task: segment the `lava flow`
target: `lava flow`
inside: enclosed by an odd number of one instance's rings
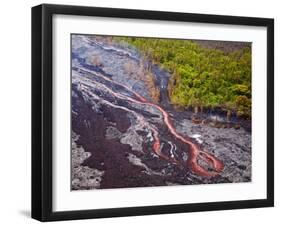
[[[177,139],[189,146],[188,152],[189,154],[189,158],[187,162],[187,167],[191,169],[195,174],[205,177],[212,177],[217,175],[223,171],[224,165],[221,161],[211,154],[206,151],[207,150],[202,150],[199,146],[190,139],[184,137],[178,133],[172,123],[168,113],[164,109],[158,105],[151,102],[133,90],[129,87],[123,84],[117,82],[99,73],[94,72],[83,68],[78,68],[78,70],[83,71],[92,75],[97,76],[102,79],[124,88],[125,89],[134,95],[136,99],[121,93],[114,92],[113,90],[109,88],[105,85],[99,82],[93,81],[90,82],[96,85],[99,85],[101,89],[105,90],[115,97],[131,102],[139,104],[147,105],[153,107],[157,109],[162,113],[164,122],[171,134]],[[134,114],[138,120],[140,124],[148,128],[153,132],[154,142],[152,147],[155,153],[162,158],[174,164],[178,165],[182,164],[173,156],[172,157],[164,155],[161,151],[161,145],[159,136],[157,130],[152,126],[146,122],[141,115],[127,108],[110,103],[107,100],[106,103],[112,107],[118,108],[129,112]],[[199,160],[205,162],[209,167],[204,167],[200,165]]]
[[[197,145],[183,137],[182,135],[178,134],[176,130],[172,124],[168,114],[162,107],[151,102],[150,102],[138,94],[134,92],[133,92],[143,103],[156,107],[163,114],[164,120],[165,123],[169,130],[176,138],[189,145],[190,147],[190,158],[188,162],[189,166],[192,170],[192,171],[201,176],[212,177],[210,176],[215,176],[223,170],[224,166],[222,162],[215,157],[205,151],[200,149]],[[214,171],[215,172],[211,172],[205,169],[201,166],[199,165],[198,160],[199,159],[200,159],[211,165],[211,167]],[[160,152],[160,142],[158,138],[155,138],[155,142],[153,146],[155,152],[158,153]],[[175,159],[171,159],[171,162],[176,163],[178,163]],[[129,88],[127,87],[123,86],[127,89]]]

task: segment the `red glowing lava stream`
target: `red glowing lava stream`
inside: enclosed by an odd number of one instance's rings
[[[162,113],[164,117],[164,121],[166,125],[170,131],[176,138],[189,145],[190,147],[190,157],[188,162],[190,167],[192,171],[199,175],[208,177],[215,176],[223,170],[224,166],[222,162],[215,157],[204,150],[199,150],[201,149],[197,145],[183,137],[182,135],[178,134],[171,122],[168,113],[162,108],[160,106],[153,103],[149,102],[144,98],[135,92],[134,94],[139,97],[140,100],[148,105],[156,107]],[[198,159],[200,158],[210,164],[211,164],[215,172],[210,172],[208,171],[198,164]],[[157,138],[154,143],[153,147],[156,153],[160,151],[160,143],[159,138]]]
[[[106,80],[116,84],[126,89],[134,94],[139,100],[134,99],[125,95],[116,93],[104,85],[102,84],[103,88],[109,90],[114,96],[131,101],[132,102],[140,104],[144,104],[155,107],[162,113],[164,118],[164,122],[168,128],[171,133],[174,137],[190,146],[189,152],[188,167],[195,173],[201,176],[208,177],[212,177],[217,175],[223,171],[224,165],[221,161],[211,154],[205,150],[201,150],[199,146],[186,138],[179,134],[178,133],[172,124],[168,114],[162,107],[149,101],[128,87],[122,84],[112,80],[100,74],[94,73],[94,75],[101,77]],[[174,158],[169,158],[171,157],[166,156],[161,153],[161,149],[160,140],[158,136],[158,132],[154,128],[150,127],[153,132],[155,141],[154,140],[153,148],[154,152],[159,156],[175,164],[179,164],[179,161]],[[206,162],[213,169],[212,173],[200,165],[198,162],[199,159]],[[79,68],[79,69],[87,72],[93,75],[93,72],[83,68]]]

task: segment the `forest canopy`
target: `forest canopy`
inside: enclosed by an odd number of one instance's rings
[[[125,42],[135,47],[149,60],[154,64],[158,64],[172,74],[169,84],[169,90],[170,100],[172,104],[183,107],[210,108],[219,107],[227,111],[234,112],[247,117],[251,117],[251,50],[250,45],[245,47],[229,51],[224,51],[217,49],[204,47],[195,41],[189,40],[180,40],[166,39],[148,38],[118,37],[117,40]]]

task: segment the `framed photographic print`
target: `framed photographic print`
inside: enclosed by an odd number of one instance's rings
[[[274,19],[152,11],[43,4],[32,8],[32,217],[41,221],[48,221],[141,215],[245,208],[268,207],[274,204]]]

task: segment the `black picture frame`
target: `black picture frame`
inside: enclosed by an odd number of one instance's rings
[[[43,4],[32,8],[32,218],[42,221],[71,220],[76,219],[115,217],[128,216],[188,212],[218,210],[239,209],[246,208],[269,207],[274,206],[274,19],[230,16],[196,14],[169,12],[136,10],[126,9],[73,6]],[[52,72],[52,19],[54,14],[92,16],[118,18],[144,19],[151,20],[175,21],[219,24],[257,26],[267,27],[267,140],[267,198],[254,200],[217,202],[186,204],[172,204],[168,205],[101,209],[54,212],[52,208],[53,197],[52,192],[52,123],[53,99],[52,89],[53,85]]]

